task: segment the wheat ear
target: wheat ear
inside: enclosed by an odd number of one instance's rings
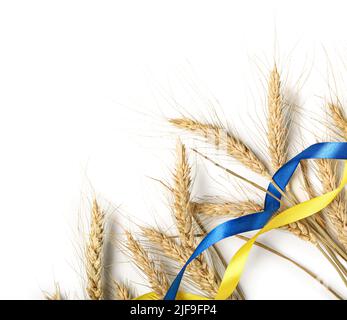
[[[193,225],[193,214],[190,199],[191,177],[190,179],[191,169],[188,162],[185,146],[178,140],[176,150],[177,156],[174,178],[174,186],[172,191],[174,198],[174,213],[176,221],[176,225],[179,232],[182,249],[186,254],[186,258],[189,258],[195,249],[195,241]],[[201,275],[204,275],[204,280],[208,282],[209,286],[218,284],[214,273],[207,264],[203,256],[200,256],[198,264],[204,270],[199,276],[201,282]],[[205,290],[208,286],[204,286]]]
[[[250,200],[245,200],[247,201],[231,202],[214,203],[208,202],[201,202],[203,203],[193,202],[192,205],[192,209],[195,214],[203,214],[209,216],[224,216],[239,217],[244,215],[261,211],[263,207],[259,204],[255,202]]]
[[[268,83],[268,130],[269,152],[271,159],[273,169],[276,171],[286,162],[287,158],[287,138],[288,134],[287,125],[284,113],[281,92],[281,85],[280,76],[277,69],[276,64],[271,72]]]
[[[86,250],[86,260],[87,282],[87,286],[86,290],[88,295],[90,299],[95,300],[101,300],[103,295],[102,288],[102,254],[104,238],[104,221],[105,217],[104,212],[100,209],[98,203],[94,199],[92,207],[91,222],[89,235],[89,239]]]
[[[173,125],[177,127],[197,134],[205,138],[219,148],[220,147],[225,148],[225,151],[248,168],[255,172],[264,176],[269,177],[269,173],[266,167],[260,159],[256,156],[254,152],[239,139],[233,136],[222,128],[218,126],[210,124],[206,124],[193,120],[186,118],[181,118],[177,119],[169,119],[169,122]]]
[[[269,152],[273,170],[276,171],[286,163],[287,159],[287,144],[288,136],[287,123],[284,111],[284,107],[281,92],[281,84],[280,75],[275,64],[270,74],[268,82],[268,134]],[[316,240],[308,225],[304,222],[299,221],[288,225],[285,228],[302,239],[315,242]]]
[[[190,205],[190,190],[191,186],[190,169],[187,158],[185,146],[178,140],[176,150],[177,161],[174,176],[174,185],[173,189],[174,203],[174,213],[176,221],[176,225],[179,232],[182,245],[188,250],[193,251],[195,242],[194,236],[193,225],[193,218]]]
[[[283,229],[287,230],[295,235],[305,241],[308,241],[314,244],[317,243],[317,240],[314,234],[311,229],[307,224],[303,222],[298,221],[296,222],[295,222],[283,227]]]
[[[143,235],[153,244],[160,248],[165,256],[183,265],[190,258],[190,253],[182,246],[176,243],[173,239],[169,237],[164,233],[156,230],[152,228],[142,228]],[[217,294],[219,286],[214,273],[205,261],[202,256],[198,256],[188,267],[187,270],[191,279],[195,282],[198,287],[211,298]]]
[[[328,104],[328,107],[330,111],[331,116],[335,125],[341,132],[344,139],[347,140],[347,118],[346,118],[342,109],[341,106],[334,104]]]
[[[345,200],[341,192],[330,204],[325,210],[327,216],[331,222],[335,232],[336,232],[338,239],[345,249],[347,249],[347,223],[346,218],[347,208]],[[323,192],[329,192],[333,190],[337,187],[338,183],[338,178],[336,173],[337,169],[337,161],[321,160],[317,160],[318,173],[318,177],[322,184],[323,188]]]
[[[138,241],[136,241],[132,235],[128,232],[126,232],[127,239],[127,243],[126,245],[128,249],[132,255],[134,261],[137,267],[145,274],[152,289],[157,295],[159,298],[163,298],[165,294],[169,288],[169,283],[165,274],[161,267],[156,266],[156,265],[151,259],[148,254]]]
[[[132,300],[133,297],[128,287],[124,284],[117,281],[113,281],[114,286],[115,298],[117,300]]]

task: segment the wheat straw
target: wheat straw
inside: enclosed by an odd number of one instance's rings
[[[225,148],[226,152],[244,165],[248,168],[257,173],[267,177],[270,175],[266,167],[262,162],[249,147],[244,144],[241,140],[233,136],[220,127],[215,125],[210,124],[206,124],[193,120],[186,118],[182,118],[180,119],[169,119],[170,123],[177,127],[200,135],[204,137],[209,141],[211,141],[217,148],[221,147]]]
[[[126,232],[127,240],[127,247],[129,251],[132,255],[133,260],[138,268],[145,274],[152,289],[156,293],[159,298],[163,298],[165,294],[169,288],[169,284],[165,273],[161,267],[156,266],[154,262],[150,258],[148,254],[138,241],[136,241],[132,235],[128,232]]]
[[[103,211],[100,209],[96,200],[93,201],[91,219],[91,223],[89,237],[89,241],[87,245],[86,252],[86,260],[87,282],[87,286],[86,290],[88,295],[90,299],[94,300],[98,300],[102,299],[103,292],[102,291],[102,253],[104,238],[104,219],[105,217]]]

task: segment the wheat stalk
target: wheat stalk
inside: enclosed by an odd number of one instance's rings
[[[154,244],[160,248],[165,256],[183,265],[189,258],[190,254],[183,246],[178,244],[171,238],[164,233],[156,230],[152,228],[147,228],[143,227],[142,230],[143,234],[150,242],[150,243]],[[196,283],[200,289],[210,297],[214,297],[218,291],[219,285],[214,273],[205,261],[202,256],[199,256],[188,266],[187,271],[192,280]]]
[[[301,161],[300,164],[303,180],[304,188],[308,196],[308,198],[312,199],[313,198],[317,195],[316,194],[309,177],[308,166],[308,165],[307,161]]]
[[[124,284],[117,281],[113,281],[114,286],[115,296],[116,300],[132,300],[133,297],[128,287]]]
[[[86,290],[88,295],[90,299],[95,300],[101,300],[103,295],[102,288],[102,253],[104,238],[104,220],[105,216],[102,210],[100,209],[96,200],[94,199],[92,207],[91,222],[89,235],[89,239],[86,250],[86,262],[87,282],[87,286]]]
[[[163,298],[165,294],[169,288],[169,284],[165,273],[161,267],[156,266],[140,243],[134,239],[130,232],[126,232],[127,242],[126,246],[131,254],[134,261],[137,267],[145,274],[152,289],[156,293],[159,298]]]
[[[330,204],[325,210],[327,216],[331,222],[335,232],[336,232],[338,239],[345,249],[347,249],[347,224],[346,217],[347,207],[346,202],[341,192]],[[323,190],[324,193],[329,192],[337,188],[338,183],[337,170],[337,161],[322,160],[317,160],[317,165],[318,169],[317,173],[318,177],[322,184]]]
[[[225,148],[226,152],[247,167],[253,171],[266,177],[270,176],[268,171],[266,167],[262,162],[249,147],[244,144],[241,140],[233,136],[221,127],[214,125],[210,124],[206,124],[193,120],[186,118],[182,118],[178,119],[169,119],[169,122],[173,125],[177,127],[200,135],[204,137],[209,141],[211,141],[217,147],[221,147]]]
[[[209,216],[224,216],[239,217],[248,214],[257,212],[262,210],[262,205],[250,200],[234,202],[228,202],[228,201],[220,203],[203,202],[201,203],[196,202],[192,202],[191,207],[192,205],[192,211],[196,214],[203,214]]]

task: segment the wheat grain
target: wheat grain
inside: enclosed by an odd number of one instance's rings
[[[233,136],[225,130],[218,126],[210,124],[206,124],[193,120],[186,118],[181,118],[179,119],[169,119],[170,123],[177,127],[200,135],[204,137],[209,141],[210,141],[217,147],[223,147],[227,153],[251,170],[266,177],[270,176],[268,171],[266,167],[262,162],[249,147],[244,144],[241,140]]]
[[[87,282],[87,286],[86,290],[88,295],[90,299],[94,300],[98,300],[102,299],[103,292],[102,291],[102,253],[104,238],[104,220],[105,216],[102,210],[100,209],[96,200],[93,201],[91,219],[91,223],[89,235],[89,241],[87,245],[86,252],[86,260]]]
[[[137,267],[145,274],[152,289],[157,295],[160,298],[164,297],[165,294],[169,288],[169,284],[166,276],[161,267],[156,266],[155,264],[151,259],[148,254],[138,241],[136,241],[132,235],[128,232],[126,232],[127,240],[127,247],[129,251],[132,255],[132,257]]]

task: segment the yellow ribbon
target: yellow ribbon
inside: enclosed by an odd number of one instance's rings
[[[273,218],[259,231],[238,250],[231,260],[225,272],[217,294],[214,300],[224,300],[231,296],[237,285],[240,279],[246,263],[247,259],[252,247],[259,236],[273,229],[275,229],[306,218],[320,211],[330,204],[334,199],[342,190],[347,182],[347,161],[345,161],[343,175],[339,186],[334,190],[294,206],[284,211]],[[179,292],[177,296],[177,300],[210,300],[205,297],[184,292]],[[157,300],[158,298],[156,294],[152,292],[150,292],[134,299],[135,300]]]
[[[179,291],[176,298],[178,300],[211,300],[207,298],[202,296],[184,292]],[[157,300],[159,299],[157,295],[153,292],[149,292],[134,299],[132,300]]]

